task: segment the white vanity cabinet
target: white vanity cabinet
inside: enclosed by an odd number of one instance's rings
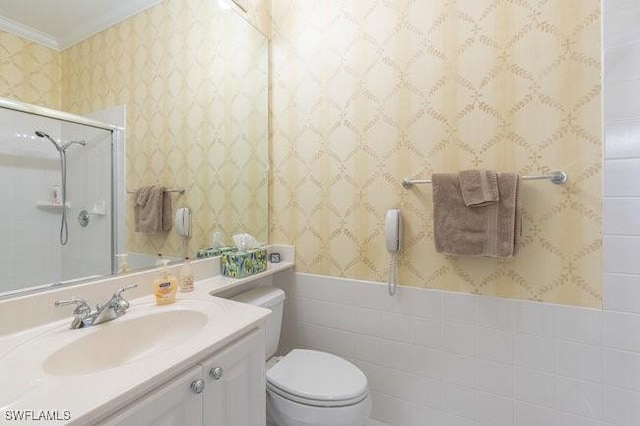
[[[142,426],[203,425],[202,396],[194,394],[191,388],[191,384],[202,379],[202,366],[199,365],[134,403],[108,419],[102,424],[112,426]]]
[[[203,393],[203,409],[204,425],[245,426],[264,426],[266,422],[266,394],[265,355],[265,336],[264,329],[259,329],[250,336],[222,350],[203,363],[203,371],[205,386]]]
[[[116,426],[172,426],[177,425],[202,426],[264,426],[266,422],[265,396],[264,329],[260,328],[239,339],[216,353],[188,371],[130,405],[106,420],[103,425]]]

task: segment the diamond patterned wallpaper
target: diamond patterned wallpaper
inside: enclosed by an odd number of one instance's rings
[[[61,109],[61,53],[54,50],[6,32],[0,31],[0,96],[56,109]]]
[[[401,257],[400,284],[588,306],[601,305],[601,165],[600,6],[597,0],[487,0],[311,1],[273,0],[273,19],[267,1],[250,5],[247,19],[267,34],[272,31],[273,143],[272,148],[271,241],[296,244],[298,270],[322,274],[385,281],[386,259],[382,230],[384,211],[399,206],[405,217],[405,250]],[[404,177],[426,177],[434,172],[456,171],[467,167],[485,167],[531,174],[563,169],[570,174],[570,183],[562,188],[540,182],[524,182],[524,246],[519,258],[507,260],[447,258],[434,253],[431,225],[431,194],[428,185],[404,191],[399,184]],[[148,99],[161,82],[146,83],[149,61],[160,67],[164,47],[154,44],[162,21],[157,16],[133,19],[92,39],[81,55],[89,55],[93,49],[112,52],[98,65],[77,68],[65,82],[79,78],[83,92],[70,100],[80,112],[119,103],[125,98],[153,106]],[[42,47],[0,32],[1,95],[58,108],[61,103],[56,74],[57,52],[33,53]],[[189,150],[190,160],[160,144],[157,132],[127,153],[136,157],[133,174],[149,163],[162,164],[169,156],[181,158],[172,172],[175,177],[198,161],[203,149]],[[182,69],[169,79],[178,104],[188,98],[180,90],[189,71]],[[145,118],[129,117],[130,130],[142,134],[146,119],[161,124],[163,118],[147,114]],[[112,43],[136,33],[145,40],[139,45],[129,44],[115,55]],[[162,5],[172,24],[186,23],[189,14]],[[174,49],[186,40],[163,40]],[[127,84],[112,84],[126,78]]]
[[[400,259],[400,284],[595,307],[601,305],[601,91],[600,1],[596,0],[482,0],[314,1],[272,0],[273,119],[271,233],[273,242],[295,244],[298,271],[361,279],[386,281],[387,261],[383,232],[384,213],[389,208],[401,208],[405,219],[405,247]],[[482,258],[449,258],[436,254],[433,246],[431,186],[402,189],[403,177],[427,178],[434,172],[449,172],[478,167],[535,175],[561,169],[569,173],[570,183],[560,187],[544,182],[523,182],[524,228],[522,251],[517,258],[502,260]]]
[[[63,52],[63,109],[80,114],[120,104],[127,104],[127,186],[131,189],[151,184],[185,188],[185,195],[172,195],[173,207],[189,206],[193,213],[193,235],[188,244],[188,251],[192,256],[197,249],[208,246],[213,230],[222,230],[230,244],[232,234],[248,231],[262,241],[268,240],[268,41],[232,11],[220,7],[219,3],[206,0],[165,0],[161,4],[110,28],[68,49]],[[152,236],[134,232],[133,197],[128,197],[126,243],[129,251],[181,256],[183,252],[183,239],[174,232]],[[264,6],[257,2],[249,11],[257,26]]]

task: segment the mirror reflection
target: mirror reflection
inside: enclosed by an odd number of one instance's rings
[[[26,288],[45,287],[57,282],[69,283],[118,271],[124,258],[131,269],[156,265],[158,254],[178,261],[210,246],[215,233],[228,245],[235,233],[250,233],[263,243],[268,241],[268,39],[223,2],[187,0],[163,2],[60,52],[53,52],[60,64],[60,110],[94,119],[123,130],[112,131],[0,108],[0,133],[4,142],[0,148],[0,172],[5,177],[4,196],[10,206],[4,210],[3,239],[0,248],[5,266],[0,277],[0,295]],[[136,206],[143,202],[145,188],[165,186],[171,205],[165,213],[171,229],[146,228],[136,221]],[[6,98],[29,101],[16,92],[0,92]],[[62,174],[66,168],[66,193]]]

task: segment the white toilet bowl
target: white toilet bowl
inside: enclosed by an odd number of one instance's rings
[[[364,425],[369,418],[369,414],[365,414],[371,412],[371,398],[369,395],[360,403],[356,406],[336,407],[327,408],[323,407],[315,407],[299,404],[281,397],[267,390],[267,426],[343,426]]]
[[[366,377],[356,366],[341,358],[334,355],[318,351],[295,349],[267,371],[267,426],[361,426],[365,424],[371,412],[372,406]]]
[[[310,350],[294,349],[267,370],[267,426],[363,426],[369,418],[372,408],[367,379],[363,372],[355,365],[337,356],[323,352]],[[281,290],[271,287],[258,287],[233,297],[234,300],[264,307],[273,310],[267,318],[265,359],[272,357],[276,352],[279,342],[285,293]]]

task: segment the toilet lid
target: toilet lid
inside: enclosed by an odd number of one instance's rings
[[[299,399],[304,399],[313,401],[344,402],[361,399],[368,392],[367,378],[358,367],[337,356],[323,352],[311,350],[294,349],[266,372],[267,381],[271,388],[275,388]]]

